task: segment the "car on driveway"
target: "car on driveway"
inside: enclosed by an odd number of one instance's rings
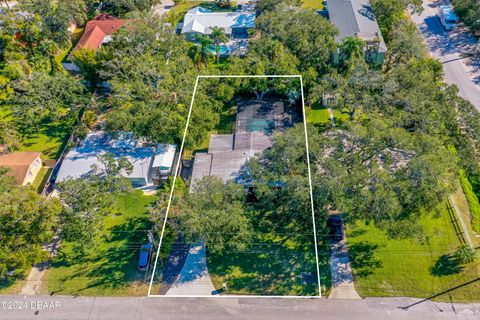
[[[148,267],[150,261],[150,257],[152,252],[153,247],[152,244],[148,243],[149,244],[142,244],[138,260],[138,270],[141,271],[146,271]]]
[[[327,221],[327,225],[329,228],[329,238],[336,241],[340,241],[343,240],[344,236],[343,220],[341,216],[337,214],[335,215],[330,215]]]

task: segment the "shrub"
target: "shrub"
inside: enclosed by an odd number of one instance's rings
[[[460,173],[460,179],[462,188],[467,200],[469,206],[471,217],[471,224],[474,231],[480,234],[480,204],[478,198],[474,192],[471,184],[462,169]]]
[[[455,7],[455,10],[459,16],[462,21],[467,25],[475,32],[480,32],[480,8],[478,0],[452,0]]]
[[[455,253],[455,257],[458,263],[461,264],[466,264],[474,261],[478,259],[478,254],[475,249],[471,247],[466,245],[462,245],[457,249]]]

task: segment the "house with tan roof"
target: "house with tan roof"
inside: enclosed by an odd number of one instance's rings
[[[0,168],[5,168],[9,169],[6,175],[14,177],[19,185],[23,185],[32,184],[40,170],[42,166],[42,163],[39,152],[15,152],[3,155],[0,155]]]

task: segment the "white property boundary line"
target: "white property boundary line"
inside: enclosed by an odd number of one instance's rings
[[[321,289],[319,259],[314,207],[312,182],[308,140],[307,126],[303,87],[303,79],[301,75],[200,75],[197,76],[188,113],[187,120],[182,142],[173,180],[173,184],[170,193],[158,247],[148,291],[147,297],[172,298],[300,298],[309,299],[322,297]],[[314,242],[315,247],[316,265],[318,290],[319,296],[277,296],[267,295],[263,296],[255,295],[159,295],[151,294],[152,287],[161,247],[173,195],[180,165],[187,133],[199,80],[205,78],[299,78],[300,84],[302,103],[302,109],[304,126],[306,149],[309,187],[312,215]]]

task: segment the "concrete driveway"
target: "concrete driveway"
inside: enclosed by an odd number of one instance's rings
[[[332,241],[330,245],[331,259],[331,265],[332,287],[329,299],[361,299],[354,286],[354,281],[350,262],[346,240],[345,239],[341,241]]]
[[[424,13],[417,15],[413,15],[412,18],[425,39],[432,56],[438,59],[442,62],[445,75],[445,79],[447,83],[457,85],[459,89],[459,95],[468,100],[480,111],[480,57],[470,59],[467,55],[471,54],[477,41],[474,37],[465,30],[458,28],[451,31],[446,31],[443,27],[437,15],[439,11],[439,6],[445,3],[440,0],[423,0]]]
[[[179,275],[167,292],[166,295],[181,296],[206,296],[215,294],[216,290],[212,282],[208,272],[206,257],[206,249],[204,243],[200,243],[196,244],[193,244],[190,248],[184,265]]]

